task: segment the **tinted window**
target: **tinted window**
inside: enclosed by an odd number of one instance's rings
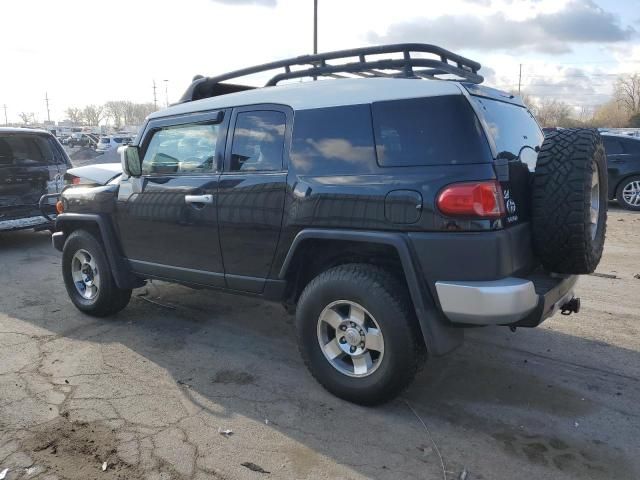
[[[16,165],[23,166],[40,165],[48,163],[53,163],[53,157],[45,137],[34,135],[12,135],[0,137],[0,164],[5,165]]]
[[[623,147],[625,151],[625,153],[634,154],[640,154],[640,140],[636,140],[626,139],[623,143]]]
[[[513,156],[518,157],[521,149],[525,146],[534,148],[542,144],[544,136],[533,116],[526,108],[508,103],[490,99],[472,96],[472,100],[478,108],[481,115],[488,125],[489,132],[495,143],[498,156],[502,155],[509,159]]]
[[[379,164],[384,167],[463,164],[487,162],[491,160],[487,143],[478,120],[467,100],[461,95],[444,96],[379,102],[372,104],[373,121],[378,159]]]
[[[609,137],[604,136],[602,137],[605,149],[607,155],[618,154],[624,153],[624,151],[621,142],[617,139]]]
[[[283,160],[284,137],[286,118],[284,113],[276,111],[256,111],[239,113],[236,121],[232,146],[231,163],[231,171],[275,171],[282,170]]]
[[[142,174],[179,174],[208,172],[215,169],[214,161],[219,129],[219,125],[203,124],[193,124],[164,128],[155,132],[146,150],[142,164]]]
[[[376,168],[376,162],[371,121],[370,109],[368,105],[354,105],[356,106],[326,108],[300,111],[296,113],[291,154],[291,158],[296,170],[302,174],[319,174],[346,175],[373,172]]]

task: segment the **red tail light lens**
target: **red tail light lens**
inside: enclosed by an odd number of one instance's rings
[[[454,184],[447,187],[438,195],[437,201],[437,205],[440,211],[448,216],[458,216],[488,218],[498,218],[504,216],[505,212],[501,189],[498,181],[486,181],[482,182],[474,182]]]

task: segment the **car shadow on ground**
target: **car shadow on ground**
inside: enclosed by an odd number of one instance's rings
[[[279,306],[255,299],[155,282],[136,291],[128,308],[112,318],[96,319],[80,314],[69,302],[59,274],[60,255],[50,251],[48,234],[17,232],[0,236],[0,256],[13,259],[2,277],[12,298],[3,297],[0,312],[39,328],[47,336],[47,355],[40,368],[56,380],[87,387],[98,404],[103,400],[125,418],[127,391],[145,391],[136,402],[149,401],[131,422],[153,425],[153,418],[167,415],[165,406],[156,404],[178,396],[198,423],[191,426],[205,445],[228,440],[228,448],[245,449],[247,460],[271,469],[270,460],[287,458],[299,479],[311,474],[318,465],[318,454],[363,475],[376,478],[421,478],[425,474],[437,477],[440,466],[430,438],[434,440],[452,476],[467,468],[475,473],[474,478],[513,478],[515,473],[529,470],[537,478],[634,478],[638,465],[632,449],[638,433],[633,430],[640,417],[638,376],[617,367],[640,364],[639,352],[542,328],[520,331],[514,335],[503,328],[470,330],[464,346],[446,357],[432,359],[403,397],[383,406],[368,409],[342,401],[325,392],[308,374],[297,352],[292,318]],[[155,365],[166,371],[166,379],[159,380],[156,371],[151,385],[145,376]],[[219,428],[234,428],[233,437],[220,440]],[[299,448],[293,449],[272,431],[295,441]],[[411,407],[429,428],[426,433]],[[69,365],[71,355],[79,366]]]

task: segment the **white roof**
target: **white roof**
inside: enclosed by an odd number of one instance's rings
[[[264,103],[288,105],[295,110],[301,110],[346,105],[366,104],[378,101],[433,96],[461,94],[461,88],[456,82],[439,80],[386,78],[363,78],[361,79],[339,79],[302,82],[248,90],[176,105],[149,115],[149,119],[188,113]]]

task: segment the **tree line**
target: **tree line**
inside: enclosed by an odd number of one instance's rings
[[[82,108],[74,107],[67,108],[65,112],[68,119],[73,125],[82,125],[97,126],[102,122],[106,120],[110,121],[116,129],[126,125],[140,125],[149,114],[157,110],[152,103],[137,103],[129,101],[110,101],[102,105],[88,105]]]
[[[594,108],[583,107],[578,113],[565,101],[554,99],[539,100],[535,96],[525,93],[521,95],[525,103],[543,127],[580,127],[597,128],[601,127],[618,128],[631,127],[640,128],[640,73],[619,77],[614,84],[614,90],[612,99]]]

